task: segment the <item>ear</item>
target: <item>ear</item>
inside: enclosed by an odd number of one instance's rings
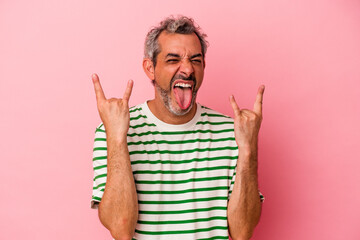
[[[153,64],[153,62],[148,58],[144,58],[143,63],[143,67],[144,71],[149,78],[150,80],[154,80],[155,78],[155,70]]]

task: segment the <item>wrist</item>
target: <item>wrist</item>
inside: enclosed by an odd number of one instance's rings
[[[107,137],[107,142],[110,143],[114,143],[112,144],[118,145],[127,144],[127,135],[126,133],[124,134],[107,134],[106,139]]]
[[[249,147],[239,148],[238,156],[238,160],[237,164],[240,169],[250,171],[248,170],[257,172],[258,163],[257,158],[257,149],[255,148]]]
[[[239,145],[238,148],[239,155],[249,156],[253,156],[255,155],[256,157],[257,153],[257,144],[241,144],[243,145]]]

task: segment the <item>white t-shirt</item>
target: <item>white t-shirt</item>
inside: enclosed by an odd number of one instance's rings
[[[143,240],[178,239],[185,240],[204,239],[228,239],[227,205],[233,186],[238,155],[238,148],[235,141],[233,119],[201,105],[197,103],[197,111],[192,120],[187,123],[179,125],[173,125],[162,122],[153,115],[146,102],[130,109],[130,127],[128,133],[128,145],[132,169],[138,195],[139,215],[133,239]],[[96,127],[93,156],[94,177],[91,207],[96,208],[103,195],[106,181],[107,167],[106,135],[103,123]]]

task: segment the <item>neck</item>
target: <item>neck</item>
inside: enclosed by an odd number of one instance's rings
[[[166,123],[171,124],[176,124],[176,125],[180,124],[184,124],[188,122],[195,116],[197,108],[197,104],[196,103],[194,104],[189,112],[185,114],[180,116],[176,115],[169,111],[161,101],[160,99],[156,98],[149,101],[148,100],[148,105],[151,112],[160,120]]]

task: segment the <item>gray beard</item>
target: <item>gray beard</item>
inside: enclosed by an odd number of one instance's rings
[[[177,116],[182,116],[190,112],[195,103],[197,93],[197,89],[192,92],[192,98],[190,106],[186,109],[184,110],[179,107],[175,108],[177,107],[172,106],[171,102],[171,89],[172,83],[171,81],[169,90],[163,89],[158,85],[156,81],[154,81],[154,85],[162,100],[162,101],[167,109],[168,109],[168,111]]]

